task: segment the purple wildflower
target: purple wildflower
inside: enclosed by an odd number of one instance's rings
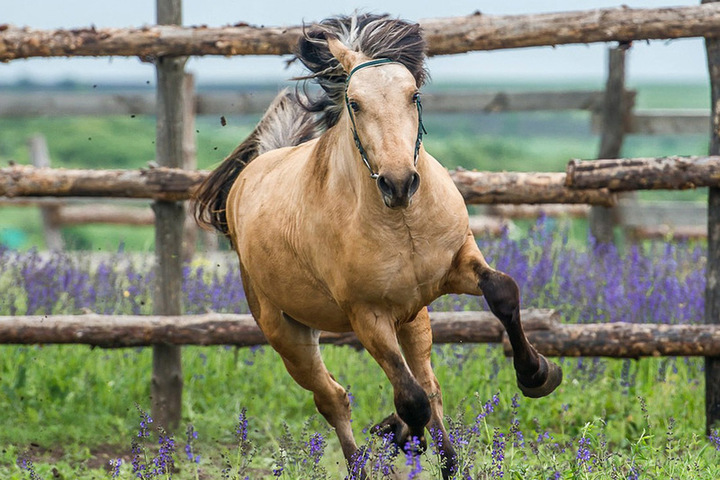
[[[122,463],[122,459],[118,458],[113,460],[109,460],[109,464],[111,468],[112,473],[111,474],[111,479],[115,479],[119,478],[120,474],[120,470]]]
[[[498,428],[495,428],[493,436],[493,440],[491,456],[492,460],[492,478],[502,478],[504,475],[503,467],[505,446],[504,435],[500,432]]]
[[[420,447],[420,441],[418,437],[414,436],[405,444],[404,450],[406,455],[406,466],[410,466],[411,470],[408,475],[407,479],[412,480],[416,479],[422,471],[422,466],[420,460],[420,455],[419,451]]]
[[[320,433],[313,433],[306,445],[310,457],[316,465],[319,463],[323,455],[326,444],[326,441]]]
[[[161,433],[158,438],[159,448],[158,455],[153,460],[157,474],[170,474],[174,466],[175,443],[173,437],[162,432]]]
[[[244,445],[247,441],[248,427],[247,410],[246,408],[242,408],[241,412],[238,416],[238,423],[236,427],[235,433],[237,442]]]
[[[716,451],[720,451],[720,429],[715,429],[711,431],[709,438],[709,439],[714,446]]]
[[[186,440],[185,451],[188,461],[196,463],[200,463],[200,455],[194,453],[194,441],[197,439],[198,435],[197,431],[194,429],[193,425],[189,424],[186,429]]]
[[[25,457],[18,458],[18,466],[22,469],[27,471],[29,475],[30,480],[42,480],[40,476],[37,473],[34,468],[33,462]]]
[[[149,414],[140,408],[140,406],[136,404],[136,409],[138,410],[140,417],[140,422],[139,424],[140,428],[138,432],[137,437],[142,438],[146,438],[150,437],[149,429],[149,425],[153,423],[153,420]]]
[[[580,466],[586,467],[587,471],[591,473],[592,469],[591,460],[590,441],[587,437],[583,435],[578,442],[578,448],[576,458]]]

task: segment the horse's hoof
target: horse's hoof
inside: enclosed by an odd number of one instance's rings
[[[372,428],[371,432],[376,435],[383,437],[389,437],[390,444],[395,446],[399,450],[406,451],[408,447],[416,453],[423,453],[427,448],[427,442],[423,434],[417,436],[417,444],[410,445],[410,442],[413,436],[408,427],[396,413],[393,413]]]
[[[545,365],[541,366],[541,370],[547,370],[547,375],[546,379],[541,385],[533,387],[524,386],[519,377],[518,378],[518,385],[524,396],[531,398],[538,398],[549,395],[551,393],[562,383],[562,371],[561,367],[554,363],[547,361],[541,354],[540,361]]]

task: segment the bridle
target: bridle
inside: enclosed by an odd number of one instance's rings
[[[363,68],[393,63],[402,65],[403,64],[388,58],[381,58],[362,63],[354,67],[349,73],[345,82],[345,103],[352,125],[352,131],[354,140],[363,162],[369,171],[371,178],[376,179],[379,177],[379,173],[374,172],[370,164],[365,150],[361,142],[358,134],[353,111],[351,107],[347,92],[350,80],[355,72]],[[417,165],[420,148],[422,142],[423,134],[427,134],[422,121],[422,105],[418,94],[415,99],[418,115],[418,129],[414,153],[414,164]]]

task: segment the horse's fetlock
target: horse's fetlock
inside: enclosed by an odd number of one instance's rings
[[[395,404],[398,416],[413,430],[421,429],[429,422],[432,413],[429,399],[427,395],[417,382],[412,382],[408,387],[401,389],[396,393]]]

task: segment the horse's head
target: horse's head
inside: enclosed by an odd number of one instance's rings
[[[328,47],[347,73],[345,96],[346,114],[359,154],[376,182],[382,199],[388,208],[406,208],[421,184],[417,166],[423,131],[418,87],[415,78],[403,64],[386,59],[371,59],[361,53],[351,50],[336,38],[328,38]]]

